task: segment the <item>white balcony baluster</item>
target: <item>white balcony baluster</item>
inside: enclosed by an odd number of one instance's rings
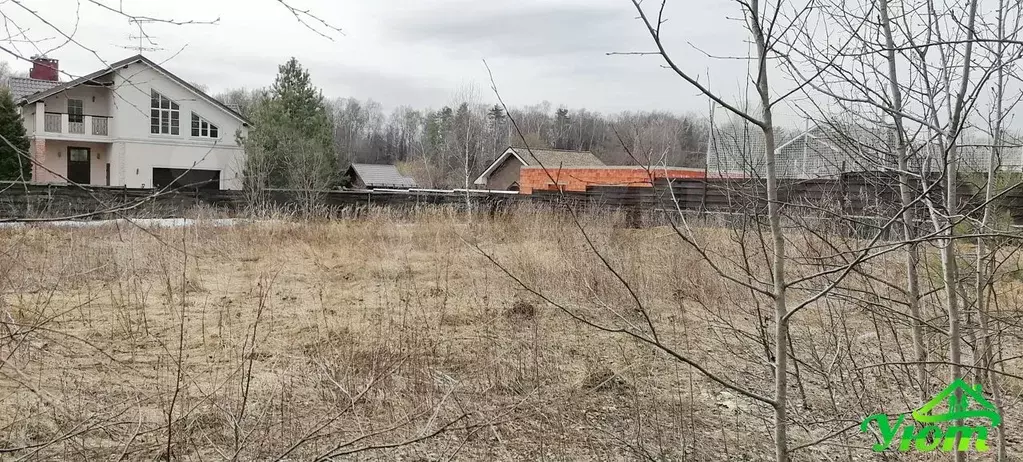
[[[46,113],[44,116],[44,131],[52,133],[61,133],[62,118],[62,114],[56,113]]]
[[[108,118],[99,116],[91,116],[92,122],[92,135],[103,136],[108,136]]]

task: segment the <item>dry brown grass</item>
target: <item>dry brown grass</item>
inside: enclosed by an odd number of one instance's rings
[[[439,211],[404,219],[380,213],[355,221],[325,222],[261,221],[229,228],[205,226],[145,231],[132,227],[0,230],[3,253],[0,347],[0,449],[25,448],[10,455],[31,458],[152,460],[169,456],[188,460],[311,458],[329,453],[413,440],[446,430],[417,444],[358,453],[374,459],[557,459],[758,460],[771,452],[769,409],[739,397],[637,341],[584,326],[522,288],[474,248],[478,245],[529,286],[588,319],[624,327],[644,322],[630,294],[596,259],[569,218],[522,211],[466,225],[463,217]],[[755,339],[760,299],[723,281],[667,228],[622,230],[623,216],[599,214],[582,218],[594,244],[631,284],[667,343],[749,389],[770,390],[770,369]],[[905,326],[880,324],[875,314],[846,300],[809,310],[792,337],[803,362],[798,438],[811,440],[886,406],[893,414],[901,401],[892,368],[854,369],[889,359],[883,350],[909,338]],[[725,256],[735,244],[720,227],[698,231]],[[797,453],[804,460],[850,455],[852,450],[830,447]],[[873,272],[898,274],[897,260],[872,264]],[[866,446],[869,440],[851,432],[844,444]],[[1021,386],[1007,382],[1015,406]]]

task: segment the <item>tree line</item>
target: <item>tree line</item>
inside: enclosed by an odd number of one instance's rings
[[[556,107],[549,102],[508,108],[488,101],[477,87],[468,84],[454,92],[450,103],[439,108],[419,108],[403,105],[387,111],[378,101],[344,97],[327,98],[316,85],[308,71],[294,57],[280,66],[274,83],[259,89],[235,88],[212,95],[225,104],[235,105],[255,126],[243,142],[249,155],[246,175],[251,187],[331,188],[342,184],[341,172],[351,163],[395,164],[424,187],[443,188],[465,187],[509,146],[590,151],[608,165],[659,165],[704,168],[709,134],[708,116],[693,113],[679,114],[663,111],[632,111],[606,113],[580,108]],[[29,170],[17,164],[18,155],[8,146],[0,146],[4,179],[19,179]],[[14,102],[5,99],[9,121],[6,131],[19,147],[27,151],[27,142],[15,132],[21,129]],[[0,69],[0,85],[6,90],[8,77],[17,76],[5,62]],[[201,82],[194,82],[196,88],[207,89]]]
[[[258,163],[262,153],[272,153],[281,170],[284,164],[302,164],[287,170],[301,175],[302,180],[292,186],[328,185],[340,180],[337,176],[349,163],[371,163],[394,164],[424,187],[448,188],[465,187],[508,146],[591,151],[608,165],[658,165],[704,167],[709,127],[705,116],[654,111],[623,112],[607,114],[582,108],[555,107],[549,102],[505,109],[499,104],[488,103],[476,86],[466,86],[455,92],[451,103],[439,108],[419,108],[400,106],[388,111],[379,102],[348,97],[327,98],[313,85],[309,74],[295,59],[281,66],[276,83],[265,89],[232,89],[213,95],[220,101],[238,106],[243,114],[253,120],[255,127],[249,141],[250,153]],[[282,175],[270,175],[275,179],[268,184],[283,186],[288,183]],[[310,156],[296,152],[313,149],[308,142],[324,152]],[[308,175],[322,169],[324,175]],[[304,134],[296,137],[284,133]]]

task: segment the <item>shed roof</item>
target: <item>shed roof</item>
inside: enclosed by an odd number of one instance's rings
[[[396,166],[384,164],[360,164],[356,163],[351,165],[348,171],[349,176],[353,173],[358,176],[367,187],[382,187],[413,188],[417,186],[414,180],[401,174],[398,170]]]
[[[20,77],[9,77],[9,86],[11,91],[12,97],[16,102],[27,96],[43,91],[47,90],[61,84],[61,82]]]
[[[519,158],[525,161],[528,166],[539,166],[541,163],[544,167],[551,168],[555,168],[561,166],[601,166],[605,165],[602,161],[589,151],[578,151],[547,149],[541,149],[518,147],[511,148]]]

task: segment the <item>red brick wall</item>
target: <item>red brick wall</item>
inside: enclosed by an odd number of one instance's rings
[[[59,177],[52,173],[44,167],[47,163],[46,155],[47,153],[46,140],[43,138],[30,139],[30,147],[29,152],[33,157],[35,161],[31,167],[31,181],[39,183],[46,182],[55,182],[60,181]]]
[[[642,187],[652,187],[652,180],[660,178],[701,178],[705,176],[703,169],[670,168],[652,168],[649,172],[641,167],[580,167],[548,168],[546,173],[542,167],[521,167],[519,178],[520,193],[529,194],[535,190],[556,190],[555,183],[552,178],[566,191],[585,191],[588,186],[603,185]]]

